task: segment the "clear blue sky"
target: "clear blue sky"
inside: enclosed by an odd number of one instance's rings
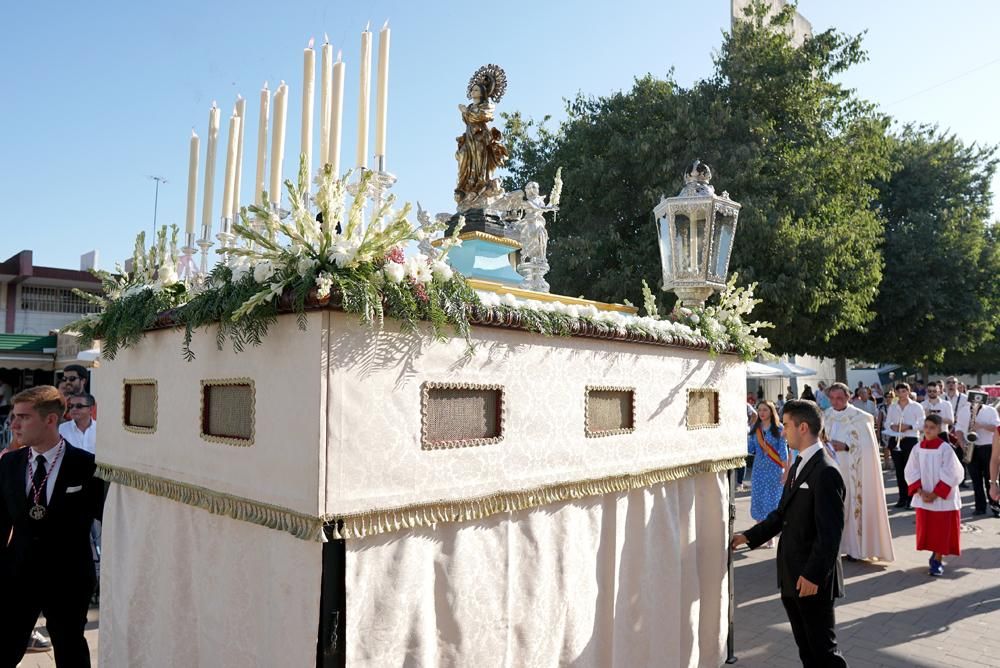
[[[103,268],[128,255],[137,230],[151,228],[155,174],[170,180],[160,189],[159,222],[183,224],[189,135],[193,126],[204,140],[209,106],[216,99],[222,110],[221,144],[237,92],[249,99],[242,201],[248,199],[253,179],[258,92],[263,82],[285,79],[291,88],[287,156],[298,152],[302,50],[311,36],[320,43],[325,31],[347,63],[343,161],[353,163],[359,33],[369,19],[375,29],[388,18],[393,29],[389,111],[388,164],[400,179],[394,191],[402,201],[420,201],[432,212],[450,210],[454,176],[454,138],[462,128],[455,105],[463,101],[466,80],[479,65],[495,61],[508,71],[509,89],[498,110],[562,117],[563,100],[579,91],[598,95],[629,87],[637,75],[675,71],[684,86],[712,72],[711,58],[729,24],[729,1],[550,2],[477,4],[465,2],[309,1],[180,2],[5,3],[0,20],[8,29],[0,45],[5,80],[0,129],[0,261],[21,249],[34,249],[36,264],[76,267],[81,253],[98,248]],[[870,61],[845,75],[845,81],[901,121],[936,122],[968,141],[1000,144],[1000,53],[994,27],[1000,22],[1000,1],[970,0],[960,4],[912,0],[889,2],[801,0],[799,7],[817,31],[833,26],[850,33],[865,31]],[[225,149],[220,149],[217,183],[221,183]],[[291,176],[294,162],[286,158],[286,175]]]

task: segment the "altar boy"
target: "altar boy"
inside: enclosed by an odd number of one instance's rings
[[[931,576],[941,576],[944,572],[942,560],[945,555],[960,555],[960,519],[961,499],[957,488],[963,477],[963,469],[953,449],[939,437],[943,421],[939,415],[931,414],[924,421],[924,440],[911,452],[905,468],[905,477],[916,513],[916,546],[918,550],[928,550],[932,552],[929,562]]]

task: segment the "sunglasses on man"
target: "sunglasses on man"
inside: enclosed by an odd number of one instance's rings
[[[64,375],[62,378],[62,382],[70,381],[71,382],[75,382],[81,380],[81,377],[77,376],[72,376]]]
[[[79,409],[85,409],[90,408],[90,405],[85,403],[71,403],[67,405],[70,410]]]

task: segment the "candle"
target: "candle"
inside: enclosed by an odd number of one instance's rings
[[[315,52],[313,48],[314,39],[310,38],[307,48],[304,50],[302,104],[302,114],[300,152],[304,157],[307,177],[311,175],[311,164],[313,129],[314,101],[315,69]]]
[[[345,65],[342,61],[340,52],[338,50],[338,58],[336,63],[333,67],[332,96],[331,105],[331,133],[328,162],[332,167],[333,175],[340,177],[340,162],[342,131],[344,81]]]
[[[186,221],[185,231],[188,233],[195,233],[197,177],[200,144],[200,140],[197,134],[192,130],[190,142],[188,186],[187,198]]]
[[[239,218],[243,157],[244,139],[246,122],[246,101],[242,96],[238,95],[236,106],[236,113],[239,118],[239,129],[237,142],[236,165],[233,200],[231,216],[232,220],[238,220]]]
[[[320,132],[320,165],[329,164],[330,126],[331,121],[332,99],[332,47],[328,42],[326,35],[324,35],[324,43],[321,54],[321,109]]]
[[[269,120],[270,106],[270,94],[266,81],[260,93],[260,112],[258,130],[258,141],[256,175],[254,201],[257,206],[262,206],[262,192],[265,187],[265,176],[267,152],[267,125]]]
[[[209,238],[212,227],[212,214],[214,191],[214,182],[216,162],[216,152],[220,118],[219,110],[214,101],[210,110],[204,186],[202,216],[202,222],[204,238]]]
[[[225,171],[225,175],[223,195],[222,214],[224,218],[232,218],[236,172],[236,165],[240,124],[240,119],[235,108],[230,119]]]
[[[377,89],[376,102],[376,125],[375,154],[384,158],[386,154],[387,99],[389,50],[390,40],[390,31],[387,20],[380,33]]]
[[[285,130],[288,88],[283,80],[274,95],[274,114],[272,124],[271,168],[269,198],[272,203],[279,204],[281,200],[282,166],[284,154]]]
[[[371,40],[371,33],[367,25],[361,36],[360,75],[360,88],[358,112],[358,130],[356,152],[356,166],[360,168],[366,168],[367,164],[370,97]]]

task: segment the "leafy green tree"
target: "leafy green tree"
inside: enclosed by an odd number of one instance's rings
[[[555,131],[512,114],[506,124],[512,150],[510,186],[529,180],[549,181],[560,165],[565,183],[559,217],[550,227],[553,291],[575,295],[585,290],[591,298],[640,303],[641,278],[658,284],[660,267],[652,209],[662,195],[674,195],[680,189],[682,172],[696,156],[713,167],[713,184],[743,204],[731,265],[744,283],[759,281],[757,295],[765,301],[754,314],[777,325],[768,335],[777,352],[824,354],[828,340],[840,331],[860,328],[870,321],[882,269],[880,250],[882,223],[871,205],[877,194],[872,182],[889,174],[887,119],[835,80],[840,73],[864,59],[860,38],[827,30],[795,48],[782,28],[791,18],[788,10],[769,20],[759,7],[755,16],[737,23],[716,57],[714,75],[690,88],[680,87],[669,73],[664,79],[648,75],[636,80],[631,90],[602,97],[580,95],[567,103],[567,118]],[[666,306],[671,297],[660,295]]]
[[[964,367],[977,358],[985,364],[993,347],[985,346],[1000,325],[1000,246],[989,220],[992,179],[997,166],[995,148],[966,145],[953,134],[942,133],[934,126],[908,126],[891,140],[894,170],[890,178],[878,184],[878,210],[886,221],[883,255],[885,262],[884,276],[874,308],[876,315],[864,336],[847,335],[846,351],[870,361],[889,360],[906,365],[937,366],[951,350],[953,362]],[[976,351],[980,346],[984,355],[959,355]]]

